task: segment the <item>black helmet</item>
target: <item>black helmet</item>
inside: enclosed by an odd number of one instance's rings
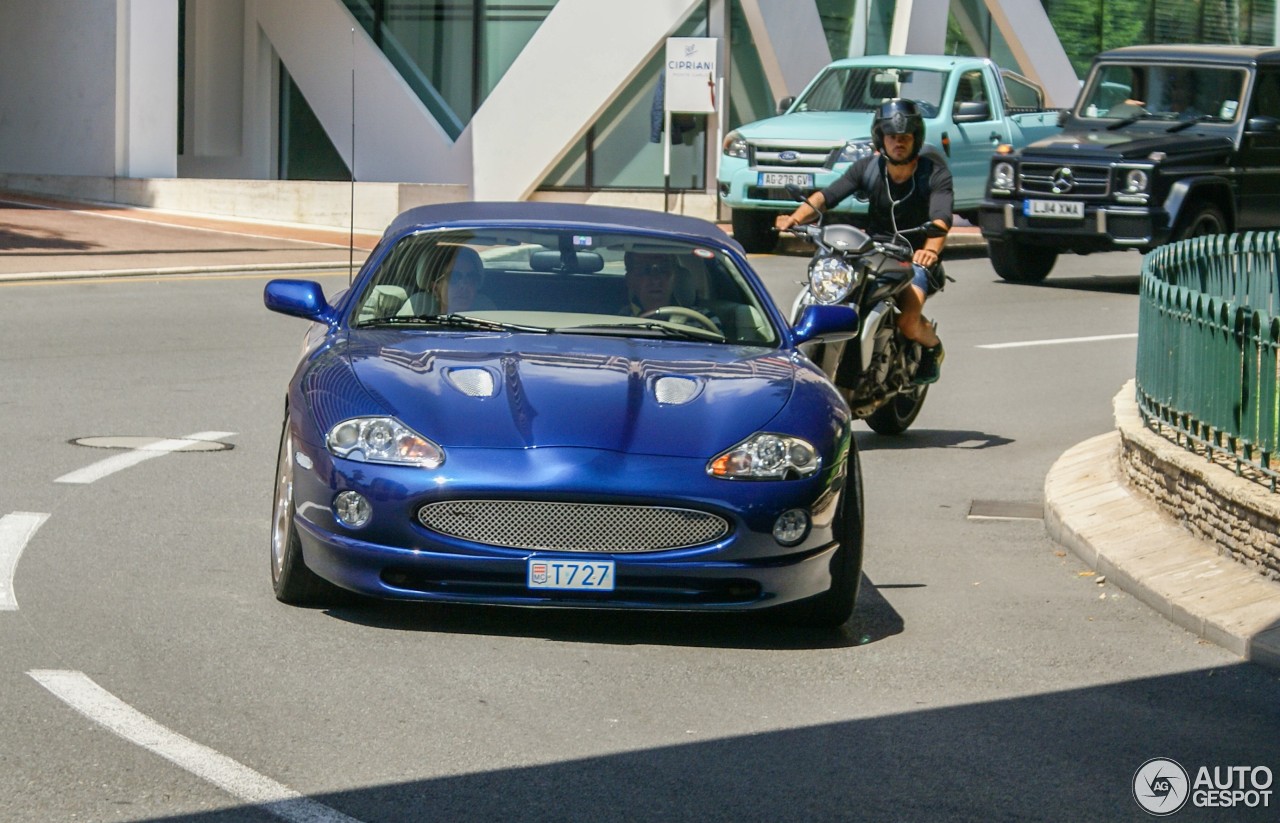
[[[879,107],[872,125],[872,138],[876,151],[884,152],[884,134],[910,134],[914,136],[912,152],[907,162],[914,160],[923,148],[925,130],[923,118],[916,103],[910,99],[896,98],[885,102]]]

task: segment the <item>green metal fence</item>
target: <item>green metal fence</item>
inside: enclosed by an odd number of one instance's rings
[[[1263,475],[1274,493],[1278,476],[1271,461],[1280,443],[1280,385],[1277,378],[1277,350],[1280,345],[1280,232],[1250,233],[1202,237],[1161,247],[1143,258],[1136,379],[1139,409],[1147,425],[1193,450],[1202,447],[1208,459],[1227,457],[1240,475],[1247,466]]]

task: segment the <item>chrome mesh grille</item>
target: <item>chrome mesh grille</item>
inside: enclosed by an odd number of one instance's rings
[[[438,533],[489,545],[522,549],[582,552],[650,552],[697,546],[715,541],[728,534],[728,522],[716,515],[689,509],[663,507],[524,501],[460,500],[428,504],[419,510],[418,517],[423,526]]]
[[[1031,162],[1024,162],[1020,168],[1020,181],[1022,192],[1079,199],[1102,197],[1109,193],[1110,167],[1104,166],[1069,165]],[[1064,188],[1062,184],[1063,178],[1071,180],[1069,187]]]

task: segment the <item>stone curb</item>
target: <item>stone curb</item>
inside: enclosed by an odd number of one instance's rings
[[[1087,440],[1064,453],[1052,466],[1045,480],[1045,526],[1049,534],[1122,590],[1128,592],[1177,625],[1245,659],[1280,670],[1280,584],[1219,553],[1215,545],[1192,534],[1149,497],[1131,488],[1121,463],[1122,435],[1129,447],[1149,451],[1155,459],[1176,462],[1184,450],[1143,428],[1138,416],[1132,380],[1114,399],[1119,430]],[[1236,478],[1223,468],[1224,477],[1212,477],[1202,468],[1198,475],[1220,490]]]

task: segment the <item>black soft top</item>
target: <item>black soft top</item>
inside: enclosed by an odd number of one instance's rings
[[[1173,62],[1197,62],[1244,66],[1258,64],[1280,64],[1280,48],[1269,46],[1191,44],[1187,45],[1148,45],[1130,46],[1109,50],[1098,55],[1096,61]]]

